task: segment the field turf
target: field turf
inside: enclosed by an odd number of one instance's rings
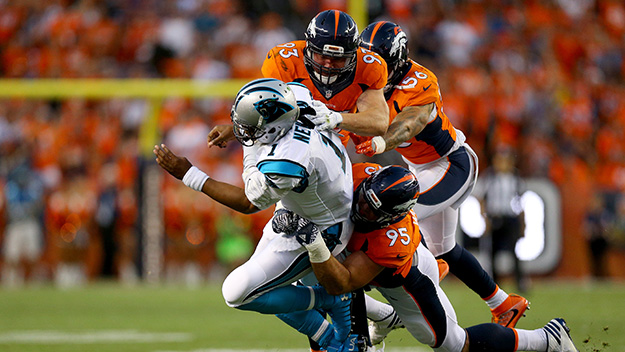
[[[142,285],[130,288],[111,283],[94,283],[85,287],[62,290],[47,286],[21,289],[0,289],[0,351],[11,352],[67,352],[78,351],[101,352],[175,352],[288,351],[307,351],[306,339],[274,317],[231,309],[223,302],[219,284],[193,288]],[[564,316],[572,330],[573,339],[581,351],[625,351],[625,283],[566,282],[547,280],[535,281],[526,296],[531,302],[531,308],[517,327],[530,329],[541,327],[553,317]],[[454,278],[446,278],[443,286],[455,307],[460,324],[466,326],[490,321],[490,312],[478,297]],[[429,351],[426,347],[417,343],[405,330],[391,332],[387,340],[386,351],[420,351]]]

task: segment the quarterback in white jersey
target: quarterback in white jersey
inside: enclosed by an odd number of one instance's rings
[[[265,226],[261,240],[251,258],[228,275],[223,284],[222,293],[227,304],[235,308],[273,314],[329,350],[338,349],[349,333],[351,325],[349,306],[351,295],[332,296],[322,287],[295,286],[291,284],[312,272],[310,262],[325,261],[331,255],[336,255],[344,249],[352,233],[353,224],[349,218],[353,190],[352,167],[346,151],[337,134],[331,131],[318,131],[306,116],[329,114],[329,110],[316,104],[314,108],[311,94],[305,86],[297,83],[287,83],[274,79],[259,79],[249,83],[239,91],[232,108],[231,116],[235,136],[244,147],[244,189],[211,178],[194,166],[185,158],[174,155],[165,145],[155,146],[154,151],[159,165],[186,185],[237,211],[251,213],[278,203],[278,209],[283,207],[318,224],[329,250],[314,257],[291,235],[274,232],[271,221]],[[326,321],[317,309],[327,310],[332,318],[332,324]]]

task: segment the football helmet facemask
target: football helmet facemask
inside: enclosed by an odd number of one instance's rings
[[[355,224],[355,230],[359,232],[368,232],[385,227],[403,218],[417,203],[420,189],[416,176],[409,170],[401,166],[389,165],[372,174],[359,185],[353,195],[351,218]]]
[[[335,10],[327,10],[321,12],[313,18],[309,24],[305,33],[306,45],[304,52],[304,63],[313,82],[320,88],[329,89],[331,84],[336,84],[332,88],[335,92],[345,88],[335,86],[342,84],[349,85],[348,77],[353,73],[356,66],[356,58],[360,40],[357,25],[351,16],[341,11]],[[329,68],[315,61],[314,54],[345,59],[345,66],[338,68]]]
[[[407,60],[408,53],[407,40],[407,36],[398,25],[392,22],[385,21],[373,22],[365,28],[361,34],[361,41],[360,46],[373,51],[379,54],[386,61],[388,70],[388,84],[397,85],[402,78],[403,70],[402,69]]]
[[[299,109],[295,95],[290,87],[285,83],[277,79],[267,78],[252,81],[240,89],[236,96],[231,112],[234,134],[238,141],[245,146],[251,146],[257,141],[262,144],[270,144],[288,132],[299,116]]]

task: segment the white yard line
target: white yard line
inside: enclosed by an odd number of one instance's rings
[[[142,332],[134,330],[120,330],[98,331],[74,332],[47,330],[22,330],[20,331],[15,331],[0,333],[0,344],[14,343],[23,344],[86,344],[108,342],[113,343],[122,342],[148,343],[153,342],[182,342],[191,340],[193,336],[187,333],[164,333]]]

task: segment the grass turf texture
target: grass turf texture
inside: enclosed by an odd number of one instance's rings
[[[0,289],[0,350],[25,352],[88,351],[94,352],[125,351],[196,351],[209,352],[214,349],[263,350],[298,349],[306,352],[307,343],[305,338],[272,316],[240,311],[227,307],[223,301],[219,284],[195,289],[166,286],[143,286],[127,288],[111,283],[96,283],[83,288],[60,290],[50,287],[8,290]],[[531,301],[531,309],[516,327],[531,329],[541,327],[553,317],[564,316],[572,330],[573,339],[581,351],[625,351],[625,283],[588,283],[551,281],[535,281],[530,292],[525,295]],[[453,278],[447,278],[442,284],[456,310],[460,324],[464,327],[490,321],[490,314],[485,304],[472,292]],[[418,343],[403,329],[391,333],[387,339],[387,352],[398,347],[421,346],[420,352],[429,350]]]

